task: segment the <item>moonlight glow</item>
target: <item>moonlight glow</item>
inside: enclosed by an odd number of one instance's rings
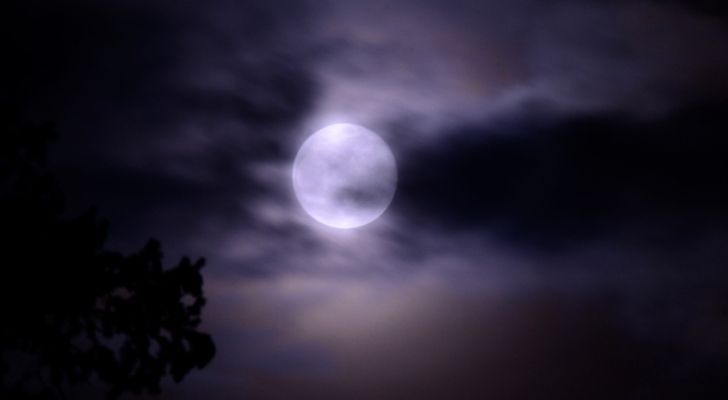
[[[388,145],[376,134],[360,126],[349,124],[334,124],[319,130],[305,141],[298,153],[293,166],[293,182],[295,193],[304,210],[316,220],[326,225],[342,229],[355,228],[369,223],[381,216],[392,200],[396,187],[397,173],[395,159]]]

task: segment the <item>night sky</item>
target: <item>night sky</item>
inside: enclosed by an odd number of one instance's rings
[[[150,236],[161,240],[169,263],[184,255],[205,256],[203,329],[212,335],[218,351],[212,363],[176,384],[164,381],[161,398],[190,399],[703,399],[728,398],[728,8],[722,1],[484,0],[252,0],[171,1],[152,0],[9,1],[0,6],[2,106],[31,123],[53,122],[59,137],[50,146],[51,165],[66,194],[69,215],[95,205],[110,222],[108,246],[126,252],[140,248]],[[357,229],[341,230],[319,224],[302,209],[294,194],[290,173],[296,153],[308,136],[329,123],[357,123],[381,135],[397,160],[398,182],[393,202],[380,219]],[[78,390],[77,396],[94,397],[94,388]]]

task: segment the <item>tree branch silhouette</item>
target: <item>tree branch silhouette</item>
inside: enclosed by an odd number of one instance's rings
[[[205,259],[193,261],[186,257],[170,268],[163,267],[161,244],[153,238],[137,253],[126,255],[104,248],[107,225],[93,209],[75,218],[63,217],[64,201],[62,192],[49,170],[46,156],[49,140],[54,136],[52,126],[23,127],[4,117],[0,141],[0,317],[0,398],[63,398],[63,387],[92,382],[105,384],[109,398],[117,397],[123,393],[159,393],[162,378],[169,375],[178,383],[194,368],[203,368],[214,357],[215,349],[211,336],[198,330],[205,301],[201,271]]]

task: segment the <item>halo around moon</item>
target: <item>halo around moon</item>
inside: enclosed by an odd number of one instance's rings
[[[348,229],[363,226],[375,220],[382,215],[392,201],[396,189],[397,171],[394,155],[387,144],[375,133],[361,126],[350,124],[337,124],[327,126],[316,132],[303,143],[295,159],[292,174],[294,190],[297,198],[304,210],[318,222],[335,228]]]

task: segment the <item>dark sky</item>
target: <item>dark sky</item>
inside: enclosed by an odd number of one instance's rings
[[[67,193],[71,214],[94,204],[111,222],[109,246],[127,252],[138,248],[152,235],[163,242],[170,264],[183,254],[206,257],[204,329],[211,332],[219,350],[213,362],[178,385],[166,384],[163,397],[181,399],[654,399],[724,399],[728,394],[728,41],[728,8],[722,1],[482,0],[162,1],[158,0],[54,1],[23,0],[2,4],[2,105],[30,122],[54,121],[60,136],[50,152],[54,168]],[[398,159],[399,181],[393,204],[379,220],[356,230],[339,230],[318,224],[302,210],[293,193],[290,170],[298,148],[312,132],[334,122],[356,123],[378,132]]]

